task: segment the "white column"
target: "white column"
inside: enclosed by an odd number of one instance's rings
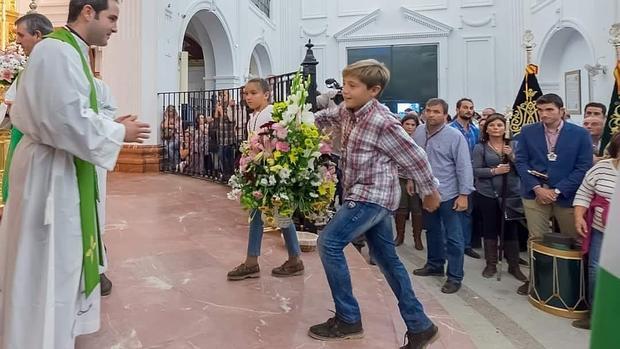
[[[184,92],[189,90],[188,89],[189,61],[189,56],[187,51],[182,51],[180,54],[180,91]]]
[[[162,107],[157,97],[158,87],[158,77],[162,74],[158,72],[158,36],[160,33],[158,30],[158,9],[162,9],[157,4],[158,2],[150,0],[128,0],[140,2],[141,21],[140,26],[140,37],[135,44],[140,49],[140,65],[135,69],[141,72],[139,83],[141,87],[139,95],[139,115],[142,120],[149,123],[152,129],[151,137],[146,144],[151,145],[157,144],[160,137],[160,131],[159,124],[163,114]]]
[[[139,43],[142,36],[140,28],[142,22],[141,9],[142,0],[133,0],[120,2],[119,31],[110,38],[108,46],[102,49],[101,70],[102,79],[109,85],[118,103],[120,115],[133,114],[138,114],[140,110],[140,92],[141,86],[140,82],[141,76],[140,63],[141,55]]]

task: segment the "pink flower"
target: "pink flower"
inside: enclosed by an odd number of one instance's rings
[[[250,139],[250,148],[253,150],[262,150],[263,147],[262,146],[260,143],[260,136],[256,135],[252,135]]]
[[[331,153],[333,149],[331,145],[328,143],[321,142],[320,144],[320,148],[319,149],[320,153],[325,154],[329,154]]]
[[[263,198],[263,194],[259,191],[255,191],[251,194],[253,195],[255,199],[259,200],[259,199]]]
[[[290,151],[290,147],[288,143],[286,142],[278,141],[275,146],[276,150],[283,152],[288,152]]]
[[[271,126],[274,131],[275,131],[276,137],[283,140],[286,139],[287,135],[288,135],[288,131],[285,127],[278,123],[275,123]]]
[[[252,159],[252,158],[248,156],[246,157],[242,157],[240,160],[240,164],[239,164],[241,173],[242,172],[245,172],[246,169],[248,164],[251,163]]]
[[[13,80],[13,74],[10,70],[6,69],[4,69],[1,73],[0,79],[5,80],[5,81],[10,82]]]
[[[264,153],[267,157],[271,156],[272,153],[275,146],[275,144],[270,140],[268,136],[261,136],[262,138],[262,148]]]

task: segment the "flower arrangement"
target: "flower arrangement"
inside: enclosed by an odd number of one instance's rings
[[[21,46],[14,43],[12,43],[7,46],[5,50],[0,50],[0,85],[10,86],[20,71],[23,70],[26,63],[26,58]]]
[[[261,209],[266,225],[282,227],[290,224],[293,213],[297,210],[306,217],[313,220],[323,219],[335,193],[336,181],[335,166],[326,155],[332,151],[328,136],[320,134],[314,123],[314,114],[310,111],[311,105],[306,103],[309,82],[298,72],[292,81],[291,94],[286,101],[273,104],[272,122],[263,125],[260,132],[250,135],[249,140],[241,145],[242,156],[240,160],[239,168],[229,181],[232,191],[227,195],[230,200],[239,200],[244,209]]]

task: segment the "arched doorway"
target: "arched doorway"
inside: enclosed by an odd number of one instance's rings
[[[187,52],[188,62],[187,72],[188,90],[194,90],[211,89],[231,87],[235,81],[230,81],[234,74],[234,60],[231,43],[225,26],[215,12],[204,9],[196,12],[191,18],[184,33],[184,37],[182,51]],[[183,66],[180,71],[184,71]],[[201,49],[202,54],[198,53]]]
[[[590,83],[587,71],[583,68],[587,64],[591,64],[595,61],[592,48],[588,40],[573,23],[563,22],[548,33],[543,42],[540,57],[540,82],[543,93],[555,93],[563,97],[566,106],[572,118],[580,120],[585,105],[590,101],[591,95]]]
[[[265,46],[261,44],[257,44],[253,50],[250,61],[248,75],[250,78],[259,77],[266,77],[272,74],[272,69],[270,56]]]

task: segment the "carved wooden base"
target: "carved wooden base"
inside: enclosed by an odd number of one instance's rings
[[[124,145],[120,153],[115,169],[116,172],[139,173],[150,173],[159,172],[160,169],[161,147],[157,145],[135,145]]]

